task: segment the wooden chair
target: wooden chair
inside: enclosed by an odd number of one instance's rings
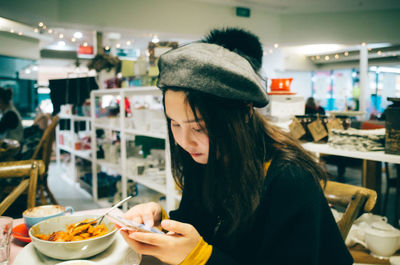
[[[331,204],[345,209],[343,216],[339,222],[337,223],[342,236],[344,240],[345,240],[355,219],[365,212],[370,212],[374,207],[376,203],[377,197],[376,191],[370,189],[352,185],[331,181],[327,181],[326,186],[323,186],[325,196],[328,202]]]
[[[45,166],[43,161],[37,160],[27,160],[23,161],[19,161],[7,162],[0,163],[0,178],[21,178],[22,180],[18,186],[11,191],[3,200],[0,204],[0,214],[1,216],[26,190],[28,194],[27,204],[27,208],[35,207],[36,197],[37,181],[38,177],[44,174],[45,170]]]
[[[52,118],[52,121],[45,131],[31,159],[33,160],[40,159],[44,162],[45,170],[44,174],[41,175],[38,181],[38,194],[40,201],[42,205],[48,204],[46,199],[49,199],[52,204],[58,204],[54,196],[51,192],[48,186],[47,182],[48,170],[52,151],[52,147],[54,142],[55,136],[55,130],[57,125],[59,121],[59,117],[57,115]]]

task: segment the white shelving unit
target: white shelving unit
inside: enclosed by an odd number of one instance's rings
[[[60,124],[56,128],[56,156],[57,166],[59,167],[61,166],[60,155],[61,151],[65,151],[71,154],[71,161],[73,176],[74,181],[77,178],[75,164],[77,156],[78,157],[92,162],[91,154],[91,150],[75,150],[73,146],[73,141],[69,144],[65,143],[65,137],[64,140],[64,144],[60,144],[60,137],[62,133],[67,132],[72,136],[75,132],[75,121],[81,121],[85,122],[87,131],[91,131],[91,118],[82,116],[70,115],[59,115],[59,119],[66,119],[70,120],[70,130],[60,130]]]
[[[171,172],[171,165],[169,153],[169,145],[167,133],[162,130],[147,131],[127,128],[128,118],[124,116],[125,110],[125,97],[144,96],[162,96],[161,91],[156,87],[131,87],[133,88],[113,89],[95,90],[91,92],[91,120],[92,128],[91,132],[92,160],[92,173],[93,179],[92,192],[94,201],[105,204],[98,197],[97,164],[112,170],[121,175],[122,197],[127,197],[127,182],[130,179],[150,189],[158,192],[166,196],[166,205],[167,211],[174,209],[177,200],[180,200],[180,194],[175,190],[175,186]],[[127,158],[127,141],[130,137],[135,135],[144,136],[165,140],[165,184],[155,181],[147,176],[141,175],[132,175],[128,169]],[[109,130],[119,132],[120,140],[120,158],[118,163],[113,163],[107,162],[101,159],[97,159],[96,153],[98,140],[96,134],[96,129]],[[95,116],[96,110],[96,98],[100,97],[110,95],[120,98],[119,109],[120,114],[118,120],[111,120],[106,123],[102,122]],[[126,204],[124,204],[124,212],[126,209]]]

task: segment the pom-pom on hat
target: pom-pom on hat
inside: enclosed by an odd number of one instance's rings
[[[193,43],[176,48],[160,56],[158,64],[159,70],[159,77],[157,85],[160,89],[165,89],[169,87],[184,88],[199,91],[224,98],[243,101],[251,103],[256,107],[263,107],[267,105],[268,101],[264,83],[246,59],[238,54],[216,44],[202,43]]]

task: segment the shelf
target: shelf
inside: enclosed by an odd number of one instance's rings
[[[121,131],[122,130],[118,127],[114,127],[110,125],[101,124],[97,123],[94,123],[94,127],[102,129],[117,131]]]
[[[147,179],[150,177],[146,176],[129,176],[128,174],[127,178],[133,180],[138,183],[149,188],[165,195],[166,195],[167,189],[165,184],[159,184],[154,181],[150,179]]]
[[[91,121],[91,117],[85,116],[69,115],[59,115],[59,118],[62,119],[72,119],[76,121],[85,121],[89,122]]]
[[[87,160],[92,161],[91,156],[90,158],[91,150],[75,150],[70,147],[63,145],[59,144],[58,148],[61,150],[63,150],[72,154],[76,156]]]
[[[107,208],[112,207],[113,204],[110,201],[109,203],[109,198],[105,197],[107,198],[102,198],[97,200],[97,205],[98,203],[100,207],[103,208]]]
[[[163,134],[163,133],[148,131],[144,131],[133,129],[125,129],[125,132],[136,135],[146,136],[161,139],[166,139],[166,133]]]
[[[99,159],[95,162],[101,166],[103,166],[118,173],[122,175],[122,169],[120,164],[116,164],[106,161],[103,159]]]

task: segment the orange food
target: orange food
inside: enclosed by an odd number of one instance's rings
[[[100,224],[95,226],[94,227],[95,223],[91,223],[82,225],[76,227],[74,226],[80,222],[67,226],[67,231],[56,231],[49,235],[40,234],[34,235],[38,238],[44,240],[58,242],[63,242],[78,241],[92,238],[97,237],[104,235],[108,233],[108,228],[104,224]],[[94,219],[87,219],[82,222],[88,222]]]

